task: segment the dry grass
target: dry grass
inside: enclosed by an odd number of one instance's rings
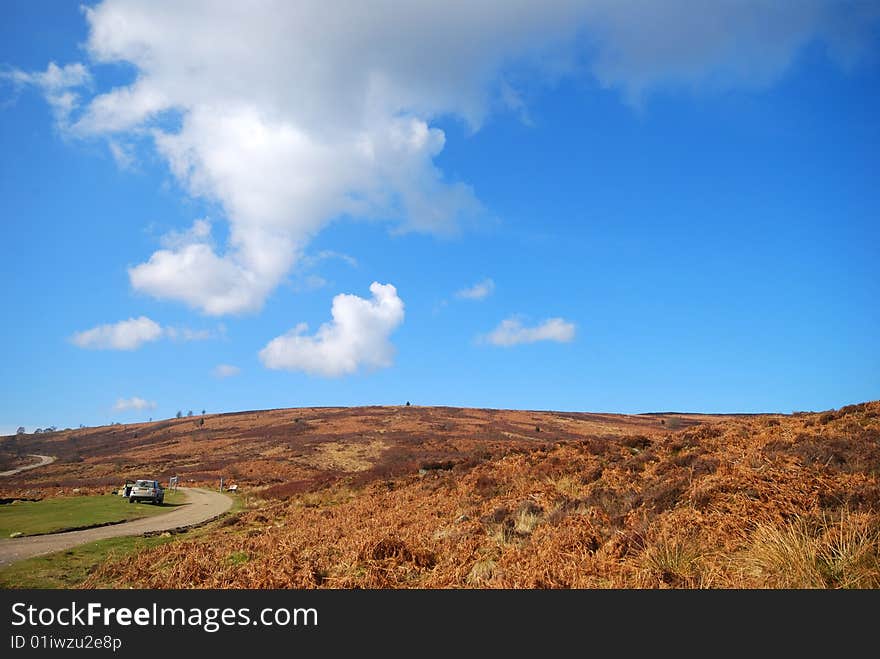
[[[675,417],[686,427],[670,433],[658,419],[548,413],[429,409],[372,411],[347,422],[344,415],[322,417],[327,424],[350,429],[369,418],[388,444],[372,468],[321,482],[315,472],[288,487],[252,487],[261,496],[233,522],[199,538],[183,539],[103,565],[81,585],[150,588],[871,588],[879,586],[878,533],[880,526],[880,405],[879,401],[819,415],[711,418],[696,426],[686,417]],[[539,424],[541,440],[496,439],[502,432],[532,435]],[[309,415],[303,437],[314,431],[318,418]],[[410,436],[398,430],[406,426],[420,429]]]
[[[423,407],[302,408],[254,411],[163,420],[149,423],[85,428],[38,435],[0,437],[0,464],[13,465],[23,453],[40,453],[59,457],[54,465],[3,480],[1,496],[48,497],[78,487],[117,487],[127,478],[155,477],[164,480],[178,474],[184,484],[216,484],[220,478],[251,488],[274,486],[281,497],[354,474],[362,485],[378,478],[392,478],[415,472],[423,465],[450,463],[460,470],[514,451],[528,451],[560,441],[571,441],[608,434],[657,434],[664,431],[655,418],[638,416]]]
[[[514,530],[517,534],[527,535],[531,534],[542,520],[542,515],[526,510],[521,510],[515,519]]]
[[[341,442],[327,442],[317,446],[313,455],[307,458],[302,459],[303,463],[319,469],[346,472],[358,472],[370,469],[378,460],[388,444],[380,440],[375,440],[360,444],[353,444]]]
[[[465,581],[468,585],[480,587],[490,581],[494,575],[496,570],[496,561],[492,559],[484,559],[476,562],[468,573]]]
[[[667,537],[648,544],[642,554],[641,563],[647,572],[650,581],[665,587],[704,587],[708,584],[704,578],[702,561],[705,551],[694,539],[685,537]]]
[[[757,525],[752,535],[750,547],[741,559],[758,579],[756,583],[766,587],[807,589],[824,588],[877,588],[880,584],[880,529],[876,515],[856,514],[843,509],[836,520],[829,513],[823,513],[818,520],[799,515],[782,524],[764,523]]]

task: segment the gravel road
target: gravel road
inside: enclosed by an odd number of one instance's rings
[[[146,532],[159,532],[198,524],[217,517],[229,509],[233,502],[231,498],[218,492],[197,488],[179,488],[186,496],[187,502],[167,513],[118,524],[70,532],[10,539],[0,539],[0,566],[24,559],[67,549],[82,544],[119,536],[139,535]]]
[[[14,469],[2,472],[0,472],[0,477],[11,476],[20,472],[44,466],[55,461],[56,457],[31,454],[31,457],[39,458],[39,462]]]

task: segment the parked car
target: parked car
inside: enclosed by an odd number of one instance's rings
[[[129,503],[138,503],[142,501],[147,501],[157,505],[162,504],[164,500],[164,489],[158,481],[154,480],[137,480],[132,487],[129,496]]]

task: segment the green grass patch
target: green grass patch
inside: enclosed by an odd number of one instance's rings
[[[248,552],[242,551],[238,551],[230,554],[227,558],[227,562],[232,565],[236,565],[244,563],[247,563],[250,559]]]
[[[150,537],[134,536],[113,538],[90,543],[55,553],[23,560],[0,569],[0,588],[5,589],[19,588],[54,589],[74,588],[85,580],[98,565],[114,558],[120,558],[133,552],[142,551],[171,541],[178,536],[166,537],[156,536]]]
[[[0,569],[0,589],[24,588],[43,589],[61,589],[76,588],[100,565],[106,562],[121,559],[132,553],[146,550],[169,542],[190,539],[214,532],[217,527],[217,519],[205,527],[194,529],[184,535],[160,536],[131,536],[112,538],[89,543],[55,553],[19,561]],[[233,506],[229,513],[237,512],[246,508],[246,501],[241,495],[231,495]],[[186,499],[181,491],[172,492],[166,489],[166,504],[182,502]],[[133,505],[118,496],[126,506],[138,509],[168,510],[171,506],[155,507],[147,504]],[[238,564],[246,561],[246,556],[237,556],[238,551],[230,556],[232,562]],[[98,584],[98,587],[116,587],[110,584]]]
[[[131,504],[126,498],[114,495],[80,496],[51,498],[35,502],[21,501],[0,505],[0,538],[7,538],[17,532],[25,536],[57,532],[67,529],[82,528],[132,520],[167,512],[184,502],[185,498],[181,491],[166,491],[164,503],[158,506],[150,504]]]

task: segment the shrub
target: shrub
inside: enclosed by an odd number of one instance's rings
[[[499,491],[499,484],[493,477],[486,475],[481,475],[476,479],[475,488],[476,492],[480,495],[486,497],[494,496]]]
[[[844,510],[836,522],[826,513],[817,522],[798,515],[782,525],[766,523],[756,525],[750,547],[743,560],[764,586],[780,588],[877,588],[880,584],[880,532],[875,519],[865,515],[851,513]]]
[[[818,423],[822,425],[826,425],[835,419],[835,413],[830,411],[822,414],[818,417]]]
[[[496,561],[492,559],[488,559],[475,562],[466,578],[466,583],[470,585],[480,585],[489,580],[494,576],[496,569]]]
[[[695,585],[700,574],[700,561],[702,554],[697,543],[676,538],[663,538],[646,546],[641,558],[642,566],[661,582],[672,587],[691,586]]]

